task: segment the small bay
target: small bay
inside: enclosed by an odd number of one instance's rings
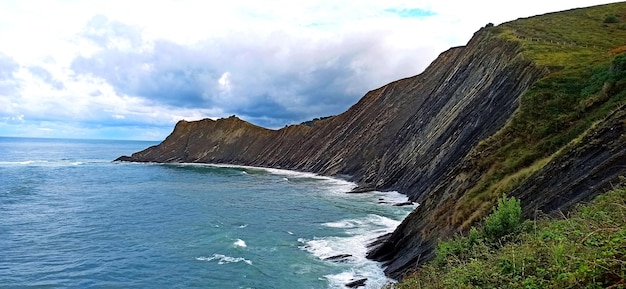
[[[305,173],[259,168],[197,164],[143,164],[110,162],[117,157],[140,150],[156,143],[135,141],[35,139],[1,137],[0,143],[0,285],[6,287],[59,287],[82,288],[88,287],[147,288],[341,288],[352,279],[367,278],[367,288],[377,288],[387,282],[378,263],[365,259],[365,245],[377,236],[391,231],[412,210],[412,206],[397,207],[392,205],[406,201],[406,197],[394,192],[377,192],[365,194],[345,194],[356,185],[346,181]],[[331,258],[339,255],[350,256],[338,261]]]

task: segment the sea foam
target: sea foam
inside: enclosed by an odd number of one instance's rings
[[[243,248],[247,247],[247,245],[245,241],[241,239],[237,239],[233,244],[234,246]]]
[[[302,172],[281,169],[257,167],[237,165],[223,164],[204,164],[209,166],[231,168],[238,168],[250,170],[259,170],[267,172],[276,175],[283,176],[282,180],[299,179],[307,179],[324,180],[328,184],[333,186],[334,191],[343,193],[348,192],[358,186],[355,183],[340,179],[326,176],[319,175],[314,173]]]
[[[262,171],[279,176],[283,180],[298,182],[321,181],[320,192],[338,206],[352,206],[357,203],[365,208],[373,205],[380,208],[380,213],[372,213],[362,217],[325,222],[320,226],[336,229],[344,232],[338,236],[327,236],[296,239],[300,244],[299,248],[325,262],[332,263],[342,269],[337,273],[323,276],[328,282],[330,288],[345,288],[346,283],[367,277],[365,288],[380,288],[393,280],[386,277],[380,263],[367,259],[367,245],[381,235],[392,232],[400,224],[400,220],[406,216],[417,204],[403,207],[393,207],[394,204],[405,203],[409,200],[406,196],[394,191],[390,192],[375,191],[362,194],[345,194],[355,188],[357,184],[345,180],[308,173],[278,169],[222,164],[189,164],[195,165],[245,169],[250,175],[257,171]],[[217,259],[219,264],[239,262],[252,263],[248,260],[215,254],[211,257],[201,257],[197,260],[213,261]],[[239,248],[244,248],[248,245],[242,239],[236,239],[233,245]],[[330,259],[343,255],[350,256],[338,262]],[[287,231],[288,234],[293,235],[292,231]],[[393,219],[385,215],[393,216]]]
[[[63,159],[65,160],[36,160],[14,161],[0,161],[0,166],[19,166],[40,167],[58,167],[73,166],[84,165],[87,163],[84,161],[73,161]]]
[[[245,262],[247,264],[252,265],[252,261],[246,259],[241,257],[234,257],[228,256],[221,254],[214,254],[210,257],[196,257],[196,260],[201,261],[212,261],[217,260],[220,265],[231,263]]]
[[[345,233],[349,235],[348,237],[333,236],[309,239],[301,238],[297,240],[303,245],[299,247],[308,252],[319,259],[331,262],[332,257],[349,254],[350,258],[345,260],[347,266],[345,270],[337,274],[331,274],[324,276],[328,281],[331,288],[343,288],[346,283],[363,278],[367,278],[366,288],[379,288],[391,281],[386,277],[380,264],[366,258],[367,250],[367,244],[371,243],[375,238],[383,234],[391,232],[400,222],[374,213],[362,218],[348,219],[332,222],[328,222],[321,225],[328,227],[345,229]]]

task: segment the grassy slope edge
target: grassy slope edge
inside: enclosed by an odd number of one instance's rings
[[[595,123],[626,102],[626,2],[618,3],[554,13],[517,20],[490,28],[494,37],[501,37],[522,43],[524,57],[531,59],[538,65],[548,68],[551,72],[522,96],[519,109],[503,129],[481,143],[470,153],[474,170],[481,172],[481,180],[452,204],[448,204],[447,208],[453,207],[455,213],[450,219],[451,225],[467,230],[487,214],[499,196],[510,191],[544,166],[564,147],[580,138]],[[618,23],[604,23],[610,14],[618,19]]]
[[[489,222],[479,229],[472,228],[468,236],[458,236],[448,241],[440,242],[436,251],[436,258],[423,266],[399,284],[389,284],[386,288],[404,289],[423,288],[618,288],[626,288],[626,188],[622,185],[613,190],[597,197],[588,205],[580,205],[569,214],[560,219],[548,218],[523,222],[516,226],[504,226],[509,230],[503,235],[489,234]],[[508,224],[519,224],[510,221],[521,212],[514,200],[505,201],[501,199],[498,208],[486,220],[503,220]]]
[[[523,55],[551,72],[525,93],[520,100],[520,107],[504,128],[478,145],[470,154],[473,165],[468,168],[481,174],[477,184],[450,203],[442,206],[442,210],[452,210],[455,214],[449,218],[449,225],[470,233],[439,244],[461,244],[477,236],[470,228],[478,223],[491,211],[499,196],[514,189],[547,164],[567,147],[577,142],[606,116],[626,103],[626,2],[623,2],[520,19],[494,27],[488,27],[494,36],[518,42],[523,46]],[[573,287],[602,288],[608,286],[623,288],[626,257],[624,223],[626,190],[622,188],[602,197],[592,205],[578,209],[571,217],[561,221],[545,220],[533,223],[533,231],[518,232],[498,241],[499,246],[480,245],[460,255],[452,254],[443,263],[441,258],[436,258],[394,288],[569,288]],[[595,219],[609,215],[611,220]]]

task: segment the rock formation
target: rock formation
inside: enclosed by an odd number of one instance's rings
[[[597,127],[593,129],[579,142],[564,149],[564,152],[554,159],[539,171],[527,179],[508,195],[520,198],[526,217],[533,217],[535,212],[552,213],[565,211],[577,202],[589,200],[598,194],[610,190],[613,184],[619,184],[619,176],[626,176],[626,106],[623,106],[610,115]],[[457,227],[450,225],[447,214],[440,209],[447,202],[457,202],[469,184],[476,181],[467,181],[479,176],[470,177],[453,170],[435,190],[426,197],[421,198],[420,206],[409,215],[393,233],[382,237],[374,243],[368,257],[385,262],[387,266],[386,272],[392,276],[401,279],[408,269],[423,260],[427,260],[433,257],[433,247],[438,239],[460,232]],[[457,169],[471,162],[470,157],[461,162]]]
[[[117,159],[121,161],[224,163],[289,169],[329,175],[342,175],[359,184],[358,191],[377,190],[396,190],[409,196],[410,200],[420,204],[393,233],[377,241],[368,257],[386,263],[386,273],[397,279],[423,261],[432,257],[433,247],[437,240],[467,229],[468,222],[453,220],[454,204],[481,180],[485,171],[476,164],[482,153],[475,148],[483,141],[503,128],[518,109],[521,96],[556,68],[542,66],[524,56],[522,43],[495,34],[497,27],[487,26],[476,33],[466,46],[453,48],[443,53],[421,74],[396,81],[369,92],[357,103],[340,115],[316,121],[310,126],[294,125],[277,130],[265,129],[246,122],[234,116],[220,120],[179,121],[172,132],[161,144]],[[550,212],[568,207],[577,201],[586,200],[599,193],[626,172],[625,108],[621,107],[587,132],[579,141],[568,144],[539,170],[526,178],[511,194],[521,198],[525,213],[529,216],[536,210]]]
[[[547,71],[518,56],[521,50],[518,44],[491,38],[488,31],[479,31],[466,47],[453,48],[441,54],[422,74],[394,82],[369,92],[356,104],[342,114],[317,122],[312,126],[294,125],[278,130],[271,130],[252,125],[234,116],[216,121],[208,119],[194,122],[180,121],[172,133],[160,144],[119,160],[145,162],[193,162],[238,164],[306,171],[329,175],[348,175],[363,188],[401,191],[414,200],[437,185],[437,181],[456,164],[480,141],[502,127],[517,107],[519,96]]]

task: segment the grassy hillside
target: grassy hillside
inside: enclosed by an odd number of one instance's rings
[[[488,217],[485,226],[471,231],[468,237],[459,236],[446,242],[440,242],[436,252],[436,258],[425,265],[401,283],[387,286],[394,289],[464,288],[626,288],[626,188],[620,187],[600,196],[588,205],[580,206],[570,214],[559,219],[545,219],[521,222],[519,218],[521,214],[519,203],[512,199],[507,201],[501,200],[497,210]]]
[[[483,28],[493,37],[519,43],[522,50],[521,56],[550,71],[521,97],[518,110],[502,129],[478,145],[468,156],[471,163],[460,174],[480,176],[478,182],[471,188],[441,206],[441,212],[452,211],[453,215],[447,219],[451,228],[460,228],[466,235],[440,242],[436,251],[437,257],[393,288],[626,288],[626,189],[622,188],[600,197],[592,205],[578,208],[575,212],[560,220],[552,219],[529,221],[503,236],[494,236],[478,224],[485,223],[490,227],[487,216],[502,195],[512,191],[569,147],[579,143],[587,133],[608,115],[626,103],[626,2],[548,14],[517,20],[494,27]]]
[[[555,13],[517,20],[494,27],[486,28],[493,36],[521,43],[523,57],[531,59],[538,65],[546,68],[551,72],[522,96],[519,109],[504,128],[488,139],[480,143],[472,153],[473,169],[483,172],[481,180],[458,200],[454,206],[455,215],[450,220],[451,224],[467,229],[485,216],[500,195],[513,189],[529,176],[540,169],[565,146],[577,140],[594,124],[626,101],[626,2]]]

